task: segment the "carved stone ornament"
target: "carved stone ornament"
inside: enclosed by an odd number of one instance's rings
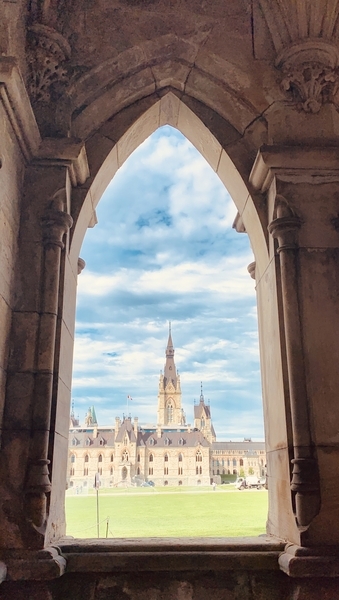
[[[62,249],[65,247],[62,240],[64,235],[71,227],[73,223],[72,217],[68,214],[62,211],[58,210],[54,208],[50,208],[42,218],[43,234],[43,240],[45,245],[54,245],[58,246]]]
[[[281,86],[288,98],[296,104],[298,109],[311,113],[318,113],[322,106],[327,103],[333,103],[339,87],[339,49],[326,40],[316,40],[309,40],[298,44],[294,44],[279,54],[276,61],[276,66],[283,71],[284,76],[281,82]]]
[[[69,80],[69,75],[66,62],[70,59],[71,49],[66,39],[59,33],[51,28],[41,24],[35,24],[28,29],[28,53],[29,79],[28,84],[29,92],[33,102],[41,102],[48,103],[51,99],[53,93],[60,94]]]

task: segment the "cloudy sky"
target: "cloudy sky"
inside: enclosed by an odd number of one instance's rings
[[[156,423],[158,378],[164,365],[169,321],[171,321],[176,364],[181,376],[184,408],[188,423],[193,423],[193,402],[199,400],[201,380],[206,401],[210,401],[212,416],[218,440],[248,438],[263,439],[262,408],[254,282],[248,275],[247,266],[253,259],[247,236],[235,232],[231,227],[237,210],[222,183],[194,147],[176,130],[167,126],[158,130],[137,149],[112,180],[97,208],[98,225],[87,232],[81,252],[87,266],[79,277],[72,395],[75,413],[82,424],[87,407],[94,404],[99,424],[112,424],[115,417],[129,412],[143,423]],[[134,398],[127,409],[127,394]]]

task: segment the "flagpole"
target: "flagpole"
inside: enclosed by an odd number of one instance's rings
[[[97,487],[96,491],[97,501],[97,535],[98,539],[100,537],[99,532],[99,493],[98,495],[99,490]]]

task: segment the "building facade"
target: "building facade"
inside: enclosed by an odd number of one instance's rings
[[[99,426],[97,420],[94,407],[89,408],[83,427],[75,418],[72,411],[69,436],[69,457],[67,479],[67,487],[87,488],[93,485],[95,476],[98,472],[102,487],[138,485],[145,481],[152,481],[157,485],[165,486],[196,485],[207,485],[214,481],[220,484],[222,475],[243,475],[254,474],[261,477],[265,474],[266,460],[264,443],[249,440],[242,442],[217,442],[212,420],[210,407],[205,401],[202,388],[199,403],[194,405],[194,427],[186,423],[186,417],[182,407],[182,395],[179,375],[174,360],[174,348],[170,329],[166,352],[164,372],[160,374],[158,395],[157,424],[140,425],[137,417],[116,418],[114,426]]]

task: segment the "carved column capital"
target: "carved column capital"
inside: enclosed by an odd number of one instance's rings
[[[78,276],[82,272],[86,265],[86,264],[85,260],[80,257],[79,257],[77,262],[78,274]]]
[[[64,235],[71,227],[73,223],[73,220],[71,216],[63,211],[50,207],[42,218],[43,240],[44,245],[52,245],[59,246],[62,250],[64,246],[62,239]]]
[[[301,226],[301,220],[296,216],[291,215],[291,216],[278,217],[271,222],[268,227],[268,230],[272,237],[278,239],[279,246],[277,250],[278,253],[285,250],[295,250],[298,246],[298,231]]]
[[[39,459],[35,461],[32,461],[29,467],[26,488],[26,493],[47,493],[51,491],[51,483],[50,483],[48,466],[51,462],[47,459]]]
[[[281,86],[288,99],[294,102],[299,110],[311,113],[318,113],[323,105],[334,101],[334,97],[339,88],[339,52],[337,47],[329,41],[318,38],[305,40],[304,42],[293,44],[278,54],[275,64],[282,71],[283,75]]]
[[[251,278],[255,280],[256,278],[256,261],[252,262],[248,265],[247,270]]]
[[[66,65],[71,53],[71,49],[67,41],[62,35],[52,28],[39,23],[32,26],[28,29],[28,49],[29,79],[28,84],[29,92],[33,102],[41,102],[48,103],[54,91],[62,89],[67,85],[69,78],[68,71]]]

